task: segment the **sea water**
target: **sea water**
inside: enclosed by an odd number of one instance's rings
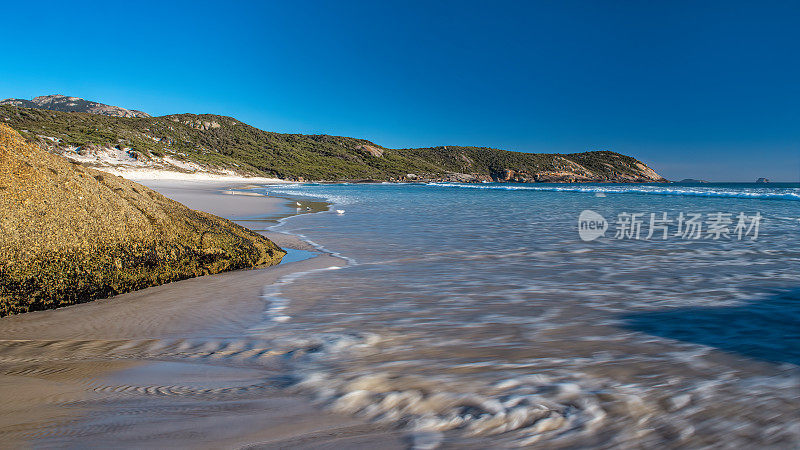
[[[311,395],[328,408],[406,429],[416,447],[433,447],[439,444],[488,446],[605,447],[757,447],[796,448],[800,440],[800,190],[799,184],[647,184],[304,184],[265,187],[270,194],[326,199],[334,204],[330,212],[297,216],[282,222],[276,230],[301,235],[321,248],[346,257],[351,263],[341,270],[324,270],[293,277],[269,292],[268,301],[280,306],[280,316],[268,315],[251,333],[295,341],[305,349],[294,358],[292,389]],[[589,209],[607,220],[606,234],[588,242],[580,238],[578,216]],[[647,239],[651,218],[672,220],[665,240],[662,227]],[[729,218],[728,234],[711,233],[713,217]],[[685,219],[695,216],[703,225],[698,234],[685,235]],[[631,214],[641,222],[638,237],[629,225]]]

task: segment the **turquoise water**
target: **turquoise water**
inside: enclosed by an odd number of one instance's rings
[[[308,251],[309,250],[291,249],[286,249],[286,254],[281,260],[280,264],[286,264],[300,261],[311,258],[319,254],[318,252]]]
[[[314,396],[328,408],[405,428],[419,445],[502,445],[663,447],[734,446],[794,447],[800,440],[800,226],[800,186],[793,184],[620,185],[498,184],[462,184],[294,185],[265,187],[269,193],[325,199],[335,204],[330,212],[297,216],[284,221],[275,229],[297,234],[352,261],[346,269],[311,272],[285,281],[269,298],[282,306],[281,322],[266,319],[253,333],[299,340],[311,350],[294,362],[295,389]],[[661,229],[647,240],[651,214],[673,220],[698,214],[703,227],[697,239],[684,239],[673,221],[664,240]],[[590,209],[608,220],[606,235],[590,242],[579,238],[578,215]],[[640,239],[615,238],[620,214],[635,214],[642,220]],[[712,240],[708,223],[716,213],[729,214],[728,234]],[[745,222],[740,237],[735,230],[741,213]],[[752,217],[761,216],[755,240]]]

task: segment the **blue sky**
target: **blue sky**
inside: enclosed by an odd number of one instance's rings
[[[445,145],[476,145],[531,152],[575,152],[605,148],[641,158],[669,179],[703,178],[715,181],[753,181],[757,176],[786,181],[800,181],[800,2],[566,1],[516,2],[285,2],[73,2],[13,2],[4,6],[5,20],[0,30],[5,56],[0,63],[0,98],[61,93],[144,111],[154,115],[184,112],[225,114],[270,131],[332,134],[366,138],[391,148]]]

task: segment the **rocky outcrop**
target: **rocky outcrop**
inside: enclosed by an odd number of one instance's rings
[[[527,171],[518,171],[507,169],[495,174],[492,181],[501,182],[526,183],[570,183],[593,182],[661,182],[666,181],[662,178],[652,178],[640,175],[636,175],[613,172],[610,176],[597,174],[590,172],[563,170],[545,170],[531,173]]]
[[[188,119],[184,117],[174,116],[170,116],[168,120],[186,125],[194,129],[205,131],[216,128],[220,128],[221,126],[219,122],[212,120],[211,121],[198,119]]]
[[[278,263],[285,253],[269,239],[222,218],[188,208],[136,183],[82,166],[26,142],[10,127],[0,124],[0,316],[79,303],[181,279],[224,271]]]
[[[506,169],[494,171],[491,175],[492,181],[501,182],[532,183],[538,182],[559,183],[604,182],[665,182],[666,180],[650,168],[642,163],[634,160],[630,162],[610,159],[615,164],[603,163],[599,166],[604,170],[591,169],[561,156],[555,156],[552,162],[539,170],[522,170]],[[574,157],[581,157],[590,153],[567,155]],[[616,158],[613,153],[607,158]]]
[[[490,182],[494,180],[490,176],[486,175],[471,173],[449,173],[436,180],[437,181],[450,182],[463,183],[467,183]]]
[[[7,99],[0,101],[0,105],[7,105],[66,112],[80,112],[108,116],[133,118],[152,117],[146,113],[136,110],[129,110],[124,108],[86,100],[76,97],[70,97],[62,95],[49,95],[36,97],[31,100],[19,99]]]
[[[360,150],[366,153],[379,158],[383,156],[384,149],[378,147],[373,145],[361,145],[355,148],[358,150]]]

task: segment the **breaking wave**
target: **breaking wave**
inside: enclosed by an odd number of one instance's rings
[[[270,185],[266,186],[266,190],[270,193],[301,197],[310,197],[319,198],[335,205],[347,205],[355,203],[358,200],[353,196],[329,194],[323,191],[313,191],[313,192],[303,188],[317,185],[311,184],[290,184],[286,185]]]
[[[720,189],[722,188],[672,188],[639,186],[635,187],[589,186],[530,186],[508,185],[474,184],[444,183],[429,183],[427,186],[449,188],[482,189],[491,190],[566,192],[589,193],[620,194],[643,194],[652,195],[735,198],[800,201],[800,189],[788,188],[783,192],[766,192],[754,189],[750,191]]]

